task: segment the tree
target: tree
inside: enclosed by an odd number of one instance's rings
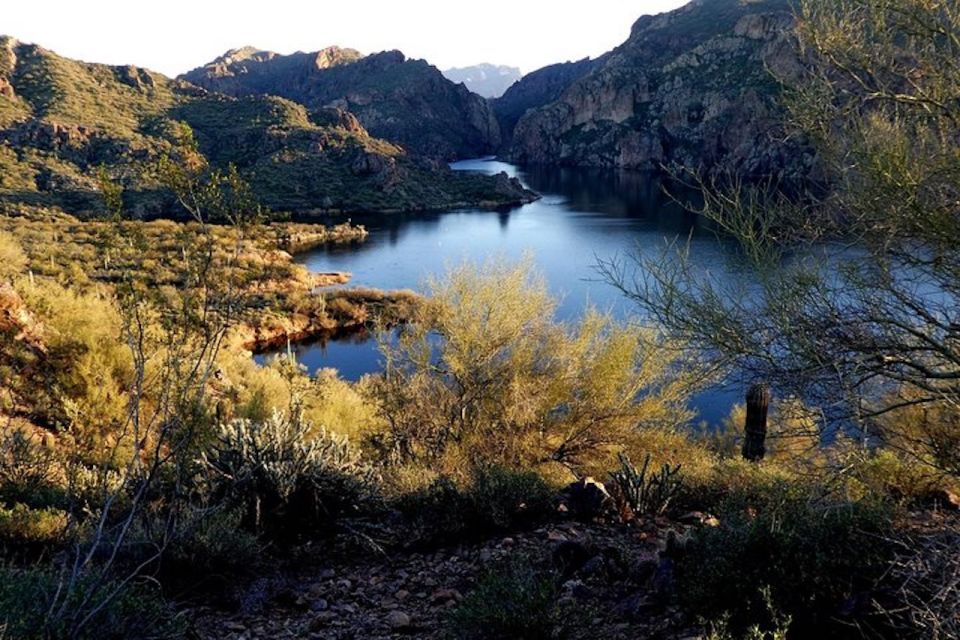
[[[685,341],[702,358],[771,382],[780,396],[795,395],[823,411],[823,424],[855,425],[942,468],[960,472],[960,455],[953,435],[953,455],[929,456],[929,452],[944,449],[943,430],[903,423],[899,417],[905,407],[922,407],[957,415],[960,410],[960,62],[960,4],[955,0],[800,0],[796,15],[799,50],[808,71],[784,89],[793,130],[815,146],[827,182],[799,196],[776,184],[700,183],[705,199],[701,212],[741,244],[743,255],[760,276],[758,288],[744,295],[693,269],[683,246],[667,261],[637,259],[602,265],[607,277],[662,324],[672,337]]]
[[[431,299],[395,344],[384,343],[385,372],[369,390],[387,425],[386,444],[399,460],[425,463],[455,473],[479,462],[524,466],[555,464],[577,471],[603,468],[645,428],[673,428],[690,418],[686,405],[692,380],[669,343],[657,342],[650,331],[616,324],[610,318],[592,311],[572,327],[554,320],[555,303],[542,280],[532,272],[528,261],[515,266],[492,262],[480,267],[462,265],[431,284]]]

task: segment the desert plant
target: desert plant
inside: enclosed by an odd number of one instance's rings
[[[643,464],[639,469],[633,465],[626,454],[618,453],[620,468],[610,473],[613,484],[613,495],[621,504],[621,512],[626,506],[631,514],[654,516],[662,515],[668,508],[682,487],[681,466],[662,465],[660,471],[655,473],[649,472],[651,456],[647,455]]]
[[[133,638],[148,640],[165,640],[181,637],[184,629],[183,620],[178,618],[164,601],[155,584],[149,581],[136,580],[123,586],[112,583],[110,590],[89,585],[83,580],[71,583],[67,592],[60,591],[60,597],[69,603],[72,610],[89,608],[88,598],[91,593],[111,597],[96,601],[95,613],[90,625],[76,630],[64,619],[49,619],[50,592],[56,592],[64,587],[63,579],[57,571],[42,567],[16,568],[0,565],[0,629],[5,631],[8,640],[126,640]]]
[[[473,591],[469,593],[461,605],[451,613],[448,623],[452,637],[461,639],[486,640],[498,640],[508,638],[522,638],[526,640],[546,640],[553,638],[558,620],[556,602],[558,595],[557,576],[547,571],[538,570],[527,558],[516,558],[492,569],[482,577]]]
[[[329,531],[341,516],[359,513],[376,492],[376,475],[371,467],[362,462],[359,452],[352,447],[346,438],[314,427],[298,413],[288,414],[277,411],[264,422],[240,419],[221,425],[213,443],[201,458],[201,464],[208,472],[213,493],[245,509],[244,523],[257,532],[286,537],[310,530]]]
[[[387,427],[384,440],[389,454],[403,462],[417,462],[451,474],[476,462],[521,467],[548,466],[587,472],[606,468],[615,451],[636,439],[638,427],[667,428],[683,424],[690,415],[686,406],[693,379],[684,363],[676,359],[670,345],[659,341],[654,331],[619,324],[601,313],[589,312],[573,327],[554,320],[555,301],[528,261],[513,265],[493,260],[482,266],[463,264],[431,283],[431,301],[420,308],[396,341],[382,343],[386,369],[368,389]]]
[[[943,640],[960,637],[960,555],[957,551],[960,540],[960,525],[953,523],[940,531],[901,534],[893,539],[895,553],[878,591],[881,595],[875,599],[875,606],[886,625],[893,629],[898,637],[934,640]]]
[[[468,477],[459,483],[446,476],[441,476],[428,486],[412,493],[401,496],[397,501],[397,507],[406,517],[412,529],[412,542],[419,544],[451,543],[494,533],[523,529],[543,521],[552,513],[553,491],[537,474],[527,471],[518,471],[496,466],[481,466],[472,470]]]
[[[890,547],[881,542],[890,525],[887,512],[880,504],[833,501],[818,497],[818,489],[775,482],[762,489],[754,485],[747,494],[732,493],[719,510],[720,526],[699,529],[680,554],[677,563],[678,593],[682,604],[690,613],[714,620],[728,614],[731,629],[739,633],[755,625],[768,630],[774,622],[766,602],[771,597],[783,614],[791,617],[793,637],[808,637],[816,632],[841,637],[853,627],[838,622],[845,607],[870,590],[890,559]],[[869,613],[854,608],[846,612],[848,624]]]

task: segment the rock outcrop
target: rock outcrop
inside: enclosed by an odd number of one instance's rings
[[[312,109],[333,107],[354,113],[370,133],[416,153],[443,160],[480,156],[496,151],[501,142],[499,126],[486,100],[444,77],[439,70],[422,60],[409,60],[398,50],[364,56],[350,49],[329,48],[318,52],[281,55],[249,48],[232,50],[211,63],[182,75],[182,79],[207,89],[235,97],[259,95],[276,95],[298,102]]]
[[[674,164],[711,171],[726,171],[746,176],[775,175],[804,176],[812,162],[811,155],[785,139],[779,80],[796,76],[802,69],[792,38],[793,17],[785,0],[696,0],[677,11],[638,19],[627,42],[606,56],[602,63],[565,89],[559,99],[527,113],[516,123],[507,157],[521,164],[552,164],[635,169],[654,169]]]
[[[517,123],[529,110],[539,108],[558,100],[571,85],[585,76],[602,64],[606,57],[550,65],[526,75],[513,85],[499,98],[493,102],[493,108],[500,124],[504,144],[508,149],[512,134]]]

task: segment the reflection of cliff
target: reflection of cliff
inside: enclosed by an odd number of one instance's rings
[[[647,220],[653,223],[667,223],[685,229],[698,220],[677,202],[678,198],[682,202],[695,198],[696,194],[681,185],[665,181],[658,173],[570,167],[552,167],[534,166],[525,172],[526,182],[539,193],[559,195],[566,199],[570,208],[579,211],[636,219]]]

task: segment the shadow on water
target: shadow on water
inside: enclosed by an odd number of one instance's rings
[[[427,277],[443,273],[450,265],[467,260],[479,264],[491,258],[515,260],[530,254],[554,295],[561,300],[556,314],[560,320],[576,320],[589,305],[627,320],[638,313],[612,286],[599,280],[597,262],[637,253],[658,259],[672,241],[689,242],[690,254],[697,268],[734,284],[744,280],[744,274],[736,267],[735,250],[720,240],[701,220],[674,200],[693,201],[693,193],[674,187],[668,195],[659,176],[644,173],[542,168],[524,170],[486,158],[457,163],[453,168],[491,173],[507,172],[543,196],[539,201],[511,209],[495,211],[469,209],[438,213],[368,216],[352,215],[352,222],[366,225],[370,233],[365,243],[338,247],[321,247],[297,258],[315,272],[345,271],[353,274],[351,285],[393,289],[423,290]],[[310,372],[327,367],[338,369],[344,378],[354,380],[379,370],[381,361],[376,340],[354,335],[347,339],[294,345],[293,351]],[[732,404],[739,398],[740,390],[716,389],[696,399],[701,418],[714,425],[727,415]]]

